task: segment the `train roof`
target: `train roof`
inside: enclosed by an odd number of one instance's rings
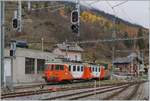
[[[81,62],[83,63],[75,62],[47,62],[44,64],[69,64],[67,65],[71,64],[74,65],[72,64],[79,65],[86,65],[97,66],[101,64],[95,64],[87,63]]]

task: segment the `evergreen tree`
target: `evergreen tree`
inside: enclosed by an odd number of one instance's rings
[[[139,48],[140,49],[144,49],[145,48],[145,44],[144,39],[139,39],[138,41],[137,39],[137,44]],[[137,37],[143,37],[144,36],[144,32],[143,32],[142,28],[139,28]]]
[[[124,43],[127,48],[131,48],[133,43],[133,40],[125,40]],[[126,31],[124,34],[124,38],[129,38],[128,33]]]

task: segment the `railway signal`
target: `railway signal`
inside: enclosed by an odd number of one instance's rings
[[[72,26],[71,24],[71,29],[73,33],[76,33],[76,36],[79,37],[80,35],[80,7],[79,0],[76,0],[76,6],[75,11],[74,9],[71,13],[71,20]]]
[[[71,25],[72,32],[74,33],[78,33],[79,32],[79,28],[78,24],[75,24]]]
[[[71,13],[71,23],[73,24],[77,24],[79,20],[79,14],[78,10],[73,10]]]
[[[12,21],[12,26],[15,30],[16,29],[18,28],[18,19],[16,18],[15,17]]]
[[[10,50],[10,56],[14,56],[14,50]]]
[[[71,29],[73,33],[79,33],[79,14],[78,10],[73,10],[71,13],[71,20],[72,26],[71,24]]]
[[[11,40],[10,52],[10,56],[15,57],[16,55],[16,41],[15,40]]]

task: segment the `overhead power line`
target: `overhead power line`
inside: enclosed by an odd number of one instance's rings
[[[127,0],[125,1],[124,1],[115,5],[116,6],[112,6],[112,8],[114,8],[123,4],[129,1]]]
[[[55,7],[64,7],[66,5],[54,5],[56,6],[52,6],[40,8],[32,8],[32,10],[36,10],[49,9],[54,8],[59,9]]]
[[[102,39],[104,40],[101,39],[97,40],[93,40],[83,41],[79,41],[77,42],[76,43],[81,44],[90,43],[94,43],[105,42],[109,42],[118,41],[122,41],[135,40],[145,39],[149,37],[136,37],[134,38],[122,38],[108,39]],[[67,42],[70,43],[75,43],[75,42]]]

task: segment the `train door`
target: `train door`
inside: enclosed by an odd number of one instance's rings
[[[91,65],[92,75],[93,73],[94,78],[98,78],[100,74],[99,71],[99,67],[95,65]]]
[[[71,72],[74,78],[76,79],[80,79],[82,77],[83,67],[82,65],[74,65],[70,66],[72,67],[72,72]]]

